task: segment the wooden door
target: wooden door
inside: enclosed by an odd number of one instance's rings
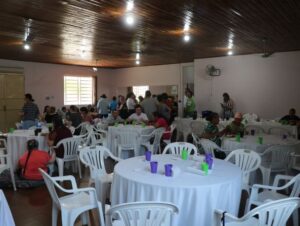
[[[15,123],[20,121],[20,111],[24,103],[24,78],[23,74],[19,73],[0,73],[0,130],[4,130],[13,127],[15,127]]]

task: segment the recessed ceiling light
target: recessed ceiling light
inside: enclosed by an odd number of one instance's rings
[[[136,60],[139,60],[140,58],[140,53],[137,53],[136,56]]]
[[[233,43],[229,43],[228,45],[228,49],[232,49],[233,47]]]
[[[136,60],[136,64],[139,65],[140,63],[140,61],[138,60]]]
[[[227,55],[228,54],[229,55],[233,55],[233,51],[228,51]]]
[[[130,26],[133,26],[135,22],[134,16],[131,14],[127,15],[126,14],[125,20],[126,24]]]
[[[95,67],[93,67],[93,71],[96,72],[97,72],[98,69]]]
[[[134,7],[134,1],[133,0],[129,0],[127,3],[126,11],[127,10],[128,11],[132,11]]]
[[[63,0],[62,0],[59,2],[63,5],[68,5],[68,2]]]
[[[24,44],[24,49],[26,50],[30,50],[30,45],[27,43]]]
[[[190,35],[186,34],[185,33],[183,40],[184,38],[185,43],[186,42],[190,41]]]

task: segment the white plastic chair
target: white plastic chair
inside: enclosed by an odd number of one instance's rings
[[[259,206],[263,204],[263,203],[267,201],[271,201],[278,200],[290,197],[299,197],[300,193],[300,174],[296,175],[295,177],[283,175],[276,175],[273,186],[261,185],[257,184],[253,185],[249,199],[247,202],[245,211],[249,211],[252,205]],[[293,215],[293,219],[294,223],[295,226],[298,225],[298,211],[295,211]],[[288,187],[292,189],[289,195],[285,195],[278,192],[288,189]],[[282,186],[278,186],[281,180],[287,181],[289,182]],[[264,189],[260,192],[258,192],[262,189]]]
[[[225,212],[219,210],[215,210],[215,226],[219,226],[224,225],[229,226],[285,226],[290,216],[294,211],[296,212],[298,207],[300,203],[300,198],[289,198],[276,201],[268,202],[252,210],[241,218],[238,218],[228,213],[223,213]],[[223,224],[221,222],[224,214],[224,219],[225,223]],[[293,225],[295,226],[299,224]]]
[[[89,167],[90,173],[89,187],[94,181],[98,199],[104,206],[107,197],[108,199],[109,197],[109,191],[113,176],[113,173],[109,174],[107,172],[105,166],[105,161],[104,163],[105,158],[109,157],[116,161],[120,161],[122,159],[119,159],[111,154],[111,152],[105,147],[101,146],[98,146],[94,147],[86,147],[82,149],[79,153],[80,159],[82,163]]]
[[[215,157],[214,152],[214,150],[219,151],[226,153],[226,150],[225,150],[220,147],[214,142],[208,139],[200,139],[200,143],[206,155],[207,154],[212,154],[213,157]]]
[[[272,127],[268,129],[268,134],[277,135],[281,136],[285,135],[290,137],[291,135],[290,131],[288,129],[280,127]]]
[[[116,134],[115,140],[117,148],[118,153],[116,157],[121,158],[123,149],[124,150],[129,150],[133,151],[134,156],[137,156],[139,152],[140,144],[140,135],[136,132],[129,130],[128,131],[124,130],[125,131],[121,130],[123,131],[118,131]]]
[[[192,121],[191,126],[191,132],[195,134],[201,134],[203,133],[205,129],[206,123],[202,121]]]
[[[154,154],[161,153],[160,143],[162,136],[165,131],[165,128],[157,128],[150,134],[141,135],[141,146],[144,146],[150,151]],[[154,138],[153,142],[151,145],[150,141],[153,137]]]
[[[259,167],[261,163],[261,156],[254,151],[245,149],[238,149],[233,151],[225,158],[225,161],[230,161],[233,159],[234,164],[238,166],[242,170],[243,174],[243,189],[244,189],[249,193],[250,186],[249,185],[249,181],[250,173],[256,171]]]
[[[170,129],[170,131],[165,131],[164,134],[169,134],[169,137],[171,138],[167,139],[163,139],[163,141],[166,145],[167,144],[171,143],[171,141],[175,128],[176,130],[176,126],[175,124],[171,124]],[[178,132],[177,130],[176,140],[177,142],[177,138]]]
[[[188,153],[188,155],[196,155],[197,153],[197,147],[194,145],[190,143],[184,142],[175,142],[167,145],[164,149],[162,154],[166,154],[181,155],[182,150],[185,149]]]
[[[253,113],[247,113],[243,115],[243,120],[247,120],[249,122],[253,122],[258,120],[258,115],[257,115]]]
[[[250,134],[252,129],[253,130],[255,131],[255,134],[262,134],[267,132],[263,129],[264,128],[258,125],[247,125],[246,127],[245,125],[245,131],[249,134]]]
[[[100,217],[101,226],[105,226],[105,223],[101,203],[97,199],[96,192],[94,188],[78,188],[74,177],[72,176],[54,177],[50,177],[46,172],[41,169],[39,169],[43,177],[49,192],[52,199],[52,226],[57,226],[58,211],[61,210],[62,226],[73,226],[77,217],[80,215],[83,224],[89,224],[89,216],[88,211],[94,209],[98,209],[99,219]],[[57,181],[71,181],[71,189],[66,189],[60,186]],[[69,194],[60,198],[58,195],[56,189],[63,192]]]
[[[77,126],[74,130],[74,132],[78,129],[80,129],[80,131],[79,135],[84,135],[88,133],[88,130],[91,125],[89,125],[91,124],[87,122],[83,122]]]
[[[56,146],[51,148],[53,148],[53,149],[57,148],[61,145],[63,146],[64,152],[64,156],[65,157],[61,158],[56,157],[56,161],[58,165],[59,176],[63,176],[64,168],[64,163],[67,162],[75,161],[76,165],[77,164],[79,172],[79,176],[81,179],[81,170],[79,158],[78,153],[78,146],[80,145],[81,139],[78,137],[72,137],[70,138],[66,138],[58,142]]]
[[[201,145],[200,141],[201,139],[194,133],[192,133],[193,143],[197,148],[200,154],[206,154],[202,152],[204,152],[204,151]]]
[[[114,219],[120,219],[121,225],[126,226],[144,226],[148,225],[157,226],[171,226],[171,218],[172,214],[178,214],[179,211],[176,205],[170,203],[156,202],[137,202],[135,203],[127,203],[118,205],[111,207],[107,214],[109,216],[112,223],[114,222]]]
[[[14,170],[12,162],[10,153],[7,153],[7,144],[5,139],[0,139],[0,174],[4,171],[8,169],[10,170],[11,179],[13,186],[15,192],[16,190],[16,185],[14,175]]]
[[[270,147],[264,151],[261,155],[262,158],[262,162],[260,167],[261,173],[262,171],[263,184],[268,185],[270,184],[270,180],[271,174],[273,171],[274,173],[285,172],[285,174],[287,174],[289,165],[290,164],[291,154],[292,154],[294,150],[293,145],[276,145]]]

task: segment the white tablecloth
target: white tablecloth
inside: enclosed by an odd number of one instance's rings
[[[263,144],[259,144],[258,141],[258,135],[253,136],[249,135],[243,137],[240,142],[236,141],[236,139],[234,138],[224,138],[222,144],[222,148],[228,151],[232,151],[238,149],[248,149],[253,150],[259,153],[263,153],[268,147],[275,145],[290,145],[298,143],[299,141],[295,139],[291,138],[284,139],[280,136],[275,135],[263,134],[262,133],[263,140]]]
[[[209,226],[213,225],[213,213],[215,209],[221,209],[233,214],[237,214],[240,202],[241,188],[241,170],[236,166],[228,162],[220,160],[215,160],[213,172],[206,176],[188,172],[188,167],[192,166],[195,167],[201,166],[199,161],[189,160],[185,161],[173,155],[156,155],[151,158],[159,163],[158,174],[150,174],[150,163],[145,161],[143,156],[132,158],[120,162],[115,166],[111,195],[113,205],[129,202],[142,201],[154,201],[171,202],[178,206],[179,210],[179,215],[174,217],[172,226]],[[164,176],[164,164],[172,163],[176,173],[174,177],[168,177]]]
[[[28,130],[15,130],[13,134],[9,133],[7,136],[7,152],[11,154],[11,157],[14,168],[16,169],[18,165],[18,161],[19,159],[26,150],[27,149],[26,144],[27,141],[31,139],[36,139],[39,143],[39,149],[42,150],[48,151],[47,141],[44,136],[34,136],[34,131]]]
[[[15,223],[13,218],[9,207],[6,199],[2,190],[0,188],[0,225],[3,226],[15,226]]]
[[[117,126],[110,126],[108,127],[107,142],[107,148],[115,155],[117,155],[117,148],[115,144],[115,138],[117,134],[118,131],[134,131],[138,133],[139,135],[146,134],[150,134],[154,129],[154,127],[152,126],[146,126],[144,127],[140,125],[119,125]]]

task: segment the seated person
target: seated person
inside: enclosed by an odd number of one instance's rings
[[[238,112],[237,112],[234,117],[234,121],[233,121],[226,127],[227,133],[228,134],[234,135],[239,134],[242,136],[244,135],[245,127],[242,123],[243,116],[242,113]]]
[[[111,111],[113,112],[108,116],[107,121],[108,125],[114,125],[116,123],[121,123],[125,121],[119,116],[119,111],[117,110],[113,110],[115,111]]]
[[[58,115],[56,112],[56,108],[52,106],[51,106],[49,111],[50,112],[45,115],[45,119],[46,123],[52,123],[54,118],[59,116]]]
[[[40,168],[47,172],[48,170],[47,165],[54,162],[56,157],[54,151],[50,156],[47,151],[38,150],[38,143],[36,140],[32,139],[27,142],[27,151],[23,154],[19,160],[19,165],[21,169],[21,177],[27,180],[43,180],[42,176],[38,170]]]
[[[58,145],[56,144],[63,139],[67,138],[72,137],[72,133],[71,132],[63,123],[61,118],[55,118],[53,122],[53,127],[54,127],[53,131],[49,134],[48,139],[48,145],[49,147]],[[64,156],[64,150],[62,145],[55,149],[56,156],[59,158],[63,158]]]
[[[153,112],[152,114],[154,118],[154,127],[157,128],[165,128],[165,131],[163,135],[163,139],[165,140],[169,140],[170,138],[170,128],[168,124],[166,119],[163,117],[157,112]]]
[[[81,106],[80,111],[82,117],[82,121],[85,122],[90,122],[88,123],[93,124],[93,118],[89,113],[87,108],[86,107],[82,107]]]
[[[289,114],[285,116],[280,119],[280,122],[285,123],[285,122],[290,125],[296,125],[298,121],[299,123],[300,119],[296,114],[296,110],[293,108],[292,107],[289,111]]]
[[[136,105],[135,108],[135,113],[131,114],[128,119],[128,121],[132,122],[133,121],[137,122],[138,123],[148,123],[148,118],[146,114],[142,112],[142,108],[141,105]]]
[[[225,133],[226,135],[227,130],[226,128],[220,132],[217,125],[219,124],[219,116],[218,114],[213,112],[207,118],[206,117],[207,121],[209,121],[203,133],[200,137],[203,138],[208,139],[214,142],[219,146],[221,146],[221,138]],[[224,159],[226,156],[226,154],[220,151],[214,151],[216,158]]]

